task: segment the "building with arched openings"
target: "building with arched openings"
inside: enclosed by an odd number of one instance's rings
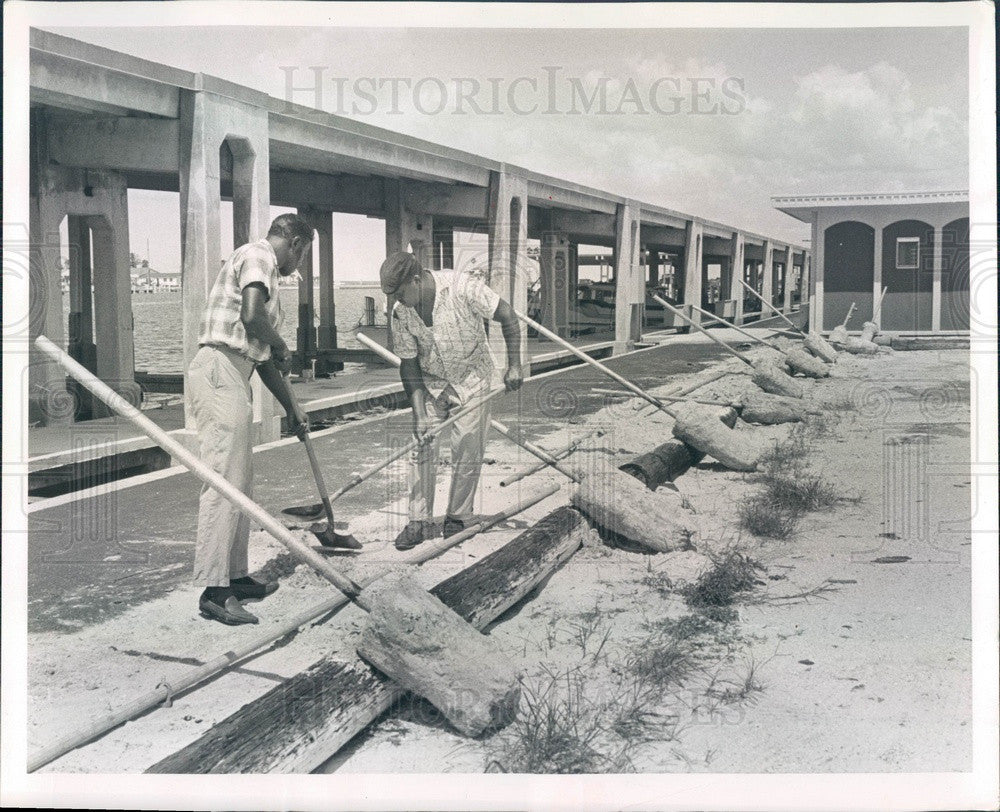
[[[887,331],[926,332],[968,331],[970,324],[969,261],[969,191],[930,191],[772,197],[775,208],[811,225],[814,269],[808,295],[814,296],[816,315],[812,326],[825,331],[841,323],[853,301],[858,305],[850,326],[859,329],[863,321],[871,319]],[[872,310],[883,288],[887,290],[877,313]]]

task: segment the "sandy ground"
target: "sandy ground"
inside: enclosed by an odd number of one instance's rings
[[[964,770],[971,766],[971,718],[969,558],[969,407],[967,351],[890,353],[873,358],[842,357],[831,379],[806,383],[809,402],[825,406],[823,417],[808,420],[809,466],[847,496],[863,497],[804,517],[790,540],[769,542],[738,531],[738,501],[759,487],[753,475],[729,473],[708,459],[676,482],[695,509],[693,550],[655,556],[595,544],[583,548],[528,601],[493,626],[490,633],[523,671],[528,689],[539,690],[560,674],[584,692],[583,707],[596,709],[629,688],[628,667],[655,629],[692,614],[681,592],[728,549],[737,548],[762,563],[758,588],[738,603],[736,618],[696,637],[697,668],[644,707],[650,713],[641,735],[601,733],[593,747],[615,770],[744,772]],[[281,576],[282,589],[260,606],[261,626],[232,628],[202,623],[196,646],[177,631],[176,617],[193,616],[194,588],[180,586],[115,618],[70,633],[34,633],[29,639],[29,751],[264,631],[289,615],[329,598],[329,585],[291,561],[278,544],[258,531],[251,544],[252,566]],[[243,663],[240,667],[56,761],[46,769],[63,772],[138,772],[182,747],[249,701],[329,652],[349,656],[362,614],[350,608]],[[515,734],[511,729],[484,741],[464,741],[418,702],[385,717],[327,764],[327,772],[477,772],[505,769]],[[569,459],[576,464],[609,457],[619,464],[669,437],[671,419],[659,413],[638,415],[638,401],[611,402],[539,441],[552,449],[599,422],[610,430]],[[421,568],[420,579],[430,586],[486,554],[568,499],[567,489]],[[336,556],[335,564],[361,579],[399,558],[390,546],[392,528],[400,528],[406,503],[398,501],[351,521],[353,531],[375,541],[359,556]],[[564,478],[548,470],[505,490],[495,481],[524,465],[524,454],[495,436],[488,445],[482,512],[492,512]],[[698,391],[698,395],[733,399],[752,385],[735,361],[724,364],[735,373]],[[793,426],[740,426],[770,443],[788,438]],[[811,598],[787,598],[825,584],[825,593]],[[439,481],[439,504],[445,504],[447,476]]]

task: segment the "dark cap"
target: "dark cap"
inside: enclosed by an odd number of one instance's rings
[[[414,274],[422,269],[420,263],[412,253],[404,252],[395,252],[386,258],[380,269],[381,290],[388,295],[395,293],[402,284]]]

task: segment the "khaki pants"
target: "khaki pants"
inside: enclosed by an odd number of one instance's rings
[[[202,461],[246,494],[252,497],[252,433],[253,419],[250,380],[254,365],[250,359],[224,347],[202,346],[190,364],[186,384],[197,425]],[[200,496],[194,570],[194,584],[206,587],[228,586],[231,579],[248,575],[249,519],[216,490],[205,485]]]
[[[450,434],[452,472],[448,503],[447,516],[464,520],[473,515],[474,500],[480,477],[486,437],[490,419],[490,403],[459,420],[442,434]],[[430,520],[434,514],[435,489],[439,448],[443,437],[439,435],[428,444],[411,453],[408,479],[410,488],[409,521]],[[433,426],[442,421],[430,401],[427,410]],[[489,391],[488,381],[471,397],[480,398]]]

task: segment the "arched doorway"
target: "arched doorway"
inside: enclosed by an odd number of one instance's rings
[[[945,225],[942,231],[942,253],[941,308],[940,325],[942,330],[969,330],[970,326],[969,218],[960,218]]]
[[[924,222],[916,220],[902,220],[887,226],[883,231],[882,281],[888,290],[882,304],[881,327],[886,330],[930,330],[932,326],[932,292],[934,233],[933,227]]]
[[[858,312],[867,318],[873,304],[875,230],[867,224],[855,221],[843,221],[828,227],[824,233],[823,306],[823,324],[828,328],[842,323],[852,302],[857,302]]]

